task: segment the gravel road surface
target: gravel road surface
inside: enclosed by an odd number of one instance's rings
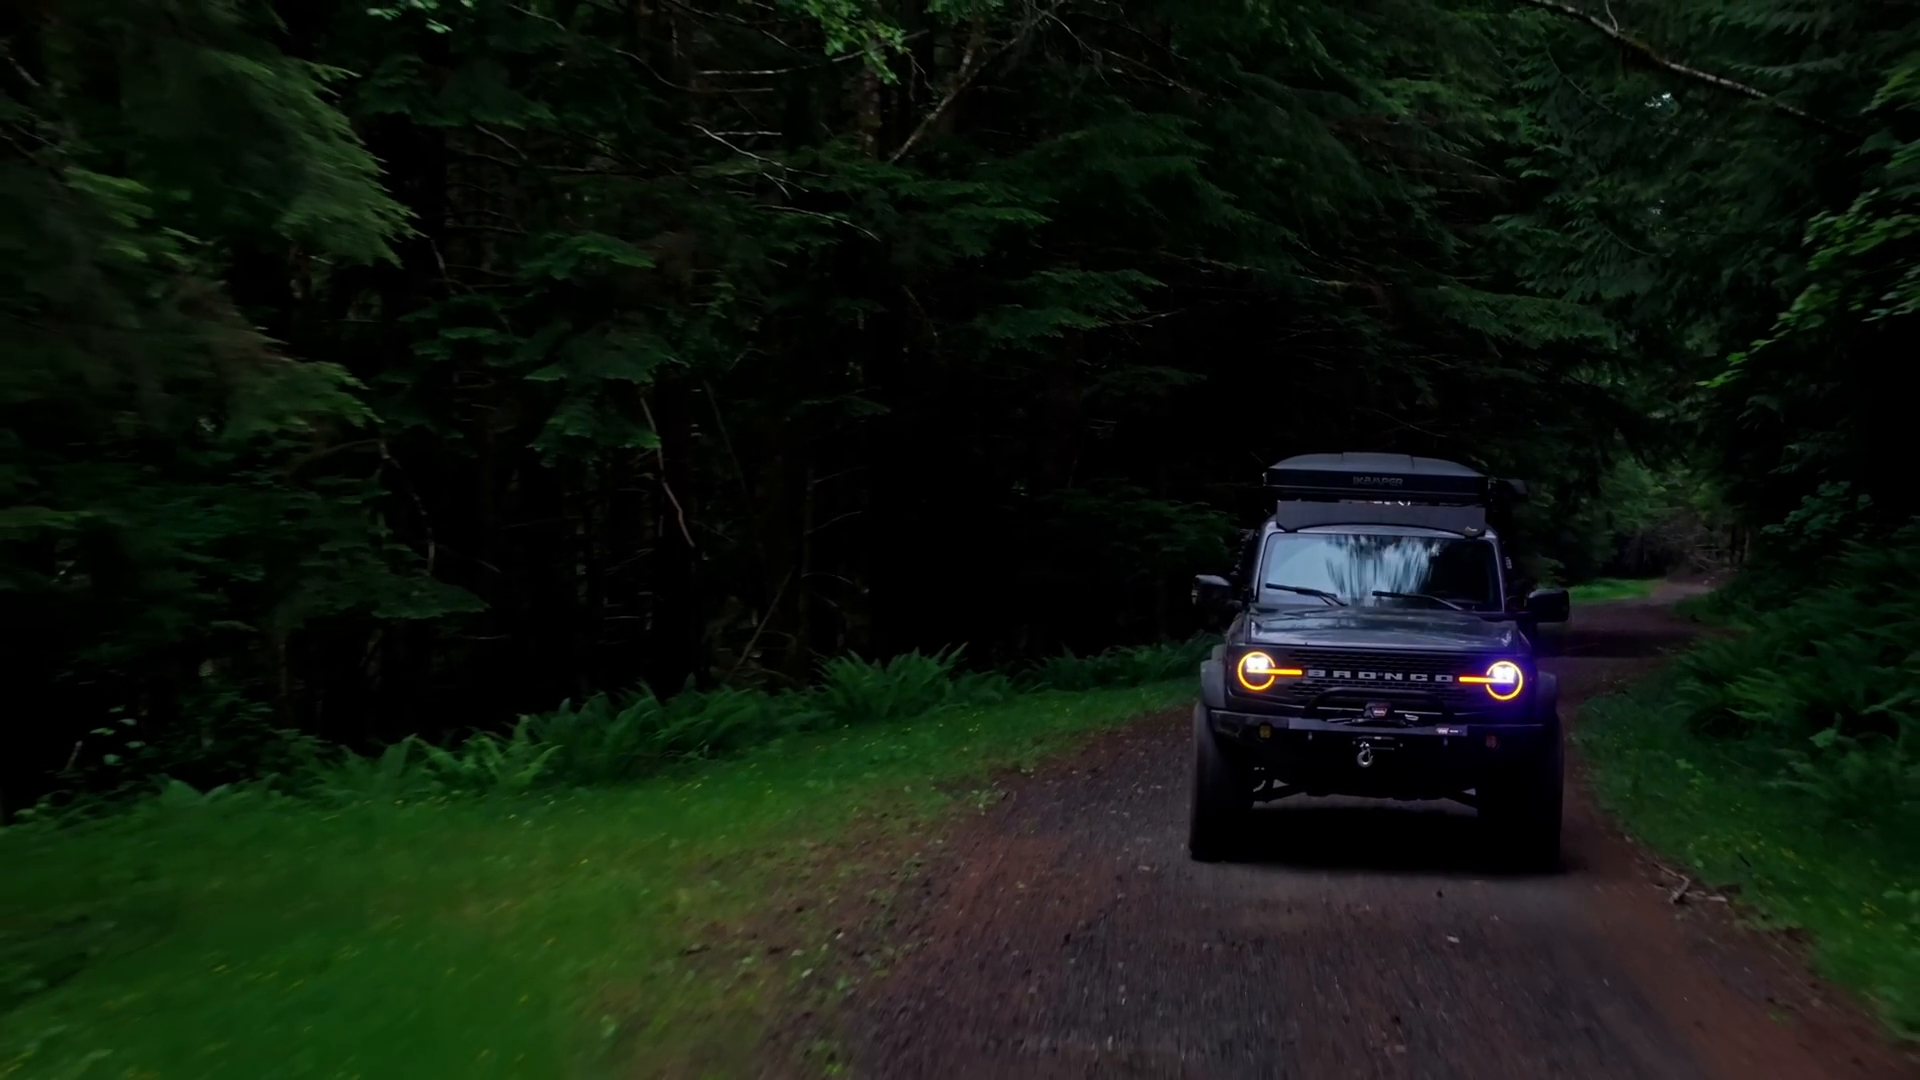
[[[1739,927],[1724,904],[1673,894],[1681,884],[1623,838],[1595,811],[1578,777],[1570,786],[1563,873],[1505,876],[1484,868],[1472,811],[1458,806],[1294,798],[1259,811],[1266,834],[1287,838],[1230,865],[1194,864],[1184,850],[1190,760],[1188,711],[1156,717],[1012,786],[1008,799],[944,839],[896,930],[906,955],[854,1005],[845,1035],[856,1075],[886,1080],[928,1077],[1609,1078],[1752,1080],[1920,1077],[1920,1064],[1887,1046],[1861,1011],[1807,974],[1791,943]],[[1645,670],[1690,635],[1660,593],[1650,600],[1578,608],[1560,655],[1546,662],[1562,679],[1563,709],[1576,727],[1579,702]]]

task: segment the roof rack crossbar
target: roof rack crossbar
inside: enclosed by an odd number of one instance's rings
[[[1428,528],[1470,537],[1480,537],[1488,531],[1488,521],[1485,508],[1479,506],[1336,501],[1283,501],[1278,504],[1273,519],[1276,526],[1288,532],[1319,526],[1350,525],[1383,525]]]

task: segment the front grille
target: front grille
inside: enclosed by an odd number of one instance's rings
[[[1284,655],[1298,666],[1345,670],[1389,671],[1406,673],[1459,675],[1474,670],[1475,659],[1457,654],[1441,654],[1298,647],[1286,649]]]
[[[1286,649],[1283,664],[1310,672],[1325,671],[1325,676],[1308,675],[1289,682],[1288,697],[1303,704],[1312,701],[1335,712],[1356,709],[1367,700],[1405,701],[1408,711],[1420,712],[1485,708],[1487,695],[1476,686],[1433,682],[1433,675],[1457,676],[1475,671],[1484,661],[1457,654],[1412,653],[1318,648]]]

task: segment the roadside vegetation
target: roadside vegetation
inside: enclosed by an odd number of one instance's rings
[[[1765,924],[1806,931],[1819,968],[1873,1003],[1897,1033],[1920,1036],[1920,533],[1910,528],[1883,543],[1857,544],[1797,586],[1783,568],[1761,569],[1720,596],[1693,605],[1721,629],[1647,684],[1587,707],[1578,730],[1602,797],[1627,827],[1709,887],[1726,887]]]
[[[813,974],[867,969],[833,953],[838,936],[882,908],[893,876],[924,845],[923,829],[942,815],[992,801],[995,770],[1023,767],[1077,739],[1188,699],[1198,643],[1057,660],[1015,678],[955,672],[951,657],[907,656],[885,664],[838,661],[809,694],[726,693],[592,701],[523,720],[510,737],[480,735],[445,749],[408,740],[376,758],[331,757],[293,774],[202,792],[178,782],[111,812],[0,829],[0,1077],[495,1076],[652,1075],[750,1072],[763,1034],[782,1006],[828,1008],[849,986]]]
[[[1571,586],[1568,592],[1573,603],[1596,603],[1616,600],[1641,598],[1649,595],[1662,579],[1658,578],[1599,578]]]

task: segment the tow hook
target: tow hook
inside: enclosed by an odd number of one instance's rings
[[[1369,768],[1374,763],[1375,757],[1374,749],[1370,741],[1362,740],[1359,744],[1356,756],[1356,762],[1360,768]]]

